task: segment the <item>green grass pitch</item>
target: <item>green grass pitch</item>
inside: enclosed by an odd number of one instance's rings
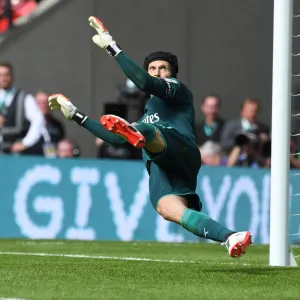
[[[226,249],[218,244],[190,243],[123,242],[64,241],[1,240],[0,249],[0,299],[7,298],[14,298],[30,300],[67,299],[81,299],[85,300],[100,299],[164,299],[211,299],[231,300],[238,299],[271,299],[300,299],[300,271],[298,267],[268,267],[268,246],[253,245],[248,250],[246,255],[239,259],[230,258]],[[295,254],[300,254],[300,248],[295,248]]]

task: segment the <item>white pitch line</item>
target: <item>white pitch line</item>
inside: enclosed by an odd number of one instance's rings
[[[24,252],[0,252],[0,255],[10,255],[31,256],[53,257],[58,257],[79,258],[97,259],[104,260],[110,260],[131,261],[136,261],[153,262],[172,263],[201,264],[202,262],[193,261],[175,260],[153,259],[149,258],[129,257],[104,256],[95,255],[73,254],[56,254],[52,253]],[[248,266],[251,264],[240,264],[231,262],[225,263],[227,262],[215,262],[216,264],[227,265],[239,265]]]
[[[64,254],[44,253],[40,253],[20,252],[0,252],[0,255],[14,255],[35,256],[39,256],[58,257],[79,258],[100,259],[104,260],[107,259],[114,260],[135,261],[157,262],[178,263],[198,263],[195,261],[171,260],[154,259],[148,258],[128,257],[105,256],[101,256],[78,254]]]
[[[16,244],[25,245],[65,245],[65,243],[63,242],[51,242],[53,241],[49,242],[48,241],[44,242],[39,242],[31,241],[28,241],[24,242],[16,242]],[[1,300],[1,297],[0,299]]]
[[[26,299],[16,298],[0,298],[0,300],[24,300]]]

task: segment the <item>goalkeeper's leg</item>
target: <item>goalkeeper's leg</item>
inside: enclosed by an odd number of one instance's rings
[[[164,151],[166,144],[163,138],[160,133],[153,125],[145,123],[136,123],[133,125],[129,124],[126,120],[114,115],[105,115],[101,117],[101,122],[104,127],[110,132],[117,134],[121,136],[125,139],[132,145],[137,148],[144,148],[153,153],[160,153]]]
[[[96,136],[109,143],[114,144],[123,144],[128,142],[135,147],[140,148],[144,147],[148,150],[153,153],[161,153],[165,148],[165,142],[159,132],[153,125],[141,123],[140,124],[132,125],[123,119],[117,116],[111,115],[106,115],[101,118],[101,123],[90,118],[88,118],[80,125],[85,128]]]
[[[117,145],[127,143],[127,140],[121,136],[113,133],[109,131],[99,122],[90,118],[87,118],[81,126],[85,128],[96,136],[109,143]]]
[[[177,195],[167,195],[159,200],[157,207],[158,213],[164,217],[164,219],[180,224],[183,228],[200,237],[220,242],[226,246],[231,257],[239,257],[245,253],[247,248],[252,242],[252,236],[250,232],[236,232],[232,231],[203,213],[192,209],[189,209],[186,197]]]

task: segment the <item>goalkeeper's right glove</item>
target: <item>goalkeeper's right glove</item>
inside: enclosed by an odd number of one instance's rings
[[[50,96],[49,95],[48,102],[51,109],[52,110],[61,110],[66,119],[71,120],[72,120],[78,124],[81,125],[84,123],[87,118],[87,116],[79,112],[78,110],[71,102],[68,98],[61,94],[54,94]]]
[[[93,16],[92,16],[88,19],[91,27],[92,27],[97,31],[97,35],[93,36],[92,41],[101,48],[106,50],[111,56],[116,57],[122,50],[116,43],[113,39],[104,25],[99,19]]]

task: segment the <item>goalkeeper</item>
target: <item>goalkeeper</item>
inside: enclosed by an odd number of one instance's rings
[[[177,79],[178,65],[176,56],[165,52],[155,52],[146,57],[144,64],[144,69],[138,65],[118,46],[101,21],[94,17],[89,17],[89,24],[98,32],[93,38],[94,43],[105,51],[117,61],[126,75],[138,87],[145,92],[152,95],[146,104],[144,116],[136,123],[132,125],[120,117],[113,115],[105,115],[101,117],[101,123],[90,118],[80,111],[64,96],[60,94],[56,94],[49,97],[49,104],[52,109],[60,109],[66,118],[75,122],[88,130],[96,136],[112,144],[130,143],[134,147],[143,148],[143,157],[149,176],[150,200],[157,212],[165,219],[177,223],[197,236],[224,243],[232,257],[238,257],[245,253],[246,248],[253,242],[250,232],[234,232],[230,230],[201,212],[202,204],[196,192],[197,178],[201,163],[201,159],[195,136],[195,116],[193,102],[193,96],[189,89]]]

